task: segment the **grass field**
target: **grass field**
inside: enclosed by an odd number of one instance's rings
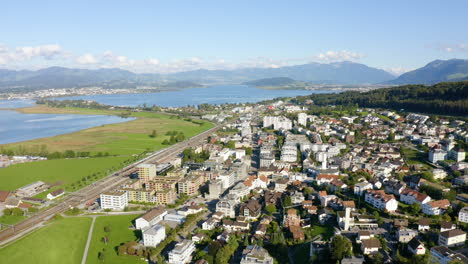
[[[8,215],[4,215],[0,217],[0,223],[4,224],[11,225],[15,224],[25,219],[27,217],[25,216],[20,216]]]
[[[105,248],[105,263],[119,264],[120,263],[124,264],[129,263],[147,263],[138,257],[130,256],[118,256],[116,249],[120,244],[129,241],[134,241],[140,238],[140,231],[129,230],[129,226],[132,226],[132,221],[138,217],[138,215],[120,215],[116,216],[101,216],[97,218],[94,227],[93,237],[92,238],[87,260],[87,264],[97,264],[102,263],[98,258],[98,254]],[[100,240],[105,236],[108,236],[109,242],[107,245]],[[110,226],[111,230],[108,234],[104,230],[104,226]]]
[[[69,189],[71,184],[91,174],[96,173],[97,176],[103,176],[107,174],[109,169],[116,168],[116,169],[126,160],[130,157],[103,157],[101,158],[62,159],[55,160],[39,161],[14,165],[1,169],[0,170],[0,190],[7,190],[12,191],[20,187],[39,180],[49,183],[55,183],[60,182]]]
[[[80,131],[62,135],[3,145],[7,149],[17,149],[21,147],[27,149],[37,149],[42,145],[46,145],[49,152],[71,150],[75,151],[96,153],[101,152],[107,152],[113,155],[127,155],[139,153],[149,150],[157,150],[163,148],[162,141],[170,138],[164,134],[168,131],[182,131],[188,139],[214,126],[213,124],[205,121],[200,125],[169,115],[146,112],[137,112],[133,113],[129,113],[130,117],[134,117],[138,119],[132,121],[115,124],[104,125]],[[123,113],[122,111],[112,110],[103,110],[72,108],[52,108],[44,106],[37,106],[17,110],[23,113],[43,113],[66,114],[91,114],[118,115]],[[155,138],[149,137],[154,129],[158,135]]]
[[[81,262],[89,228],[91,223],[91,218],[83,217],[67,218],[61,219],[9,245],[0,249],[0,263],[6,263],[55,264],[79,264]]]

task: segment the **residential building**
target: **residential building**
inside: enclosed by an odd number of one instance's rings
[[[378,252],[381,247],[381,244],[379,240],[375,238],[369,238],[371,239],[366,239],[362,240],[361,247],[363,253],[366,254],[370,254]]]
[[[463,255],[463,254],[455,252],[451,250],[445,246],[435,246],[430,249],[431,256],[430,259],[430,264],[447,264],[452,261],[457,260],[461,262],[461,263],[468,264],[468,258]]]
[[[372,184],[366,181],[362,181],[364,182],[360,182],[354,185],[354,194],[357,195],[362,196],[360,195],[364,194],[365,190],[372,189]]]
[[[300,217],[297,213],[297,210],[293,209],[288,209],[287,212],[287,214],[284,219],[284,225],[286,228],[292,226],[300,226]]]
[[[126,192],[124,190],[123,192],[119,191],[114,191],[116,192],[110,192],[104,193],[100,195],[100,201],[101,207],[102,209],[121,210],[128,206],[128,196]]]
[[[175,190],[173,189],[167,189],[165,190],[155,191],[154,195],[156,198],[156,204],[163,204],[161,205],[171,204],[175,202],[177,198],[177,195]]]
[[[148,182],[152,180],[156,177],[156,165],[154,164],[141,164],[137,166],[138,174],[138,178],[143,182]]]
[[[431,149],[429,152],[429,161],[433,163],[438,163],[436,162],[441,161],[447,159],[447,155],[448,156],[447,152],[441,149]]]
[[[418,233],[416,231],[409,229],[399,229],[397,233],[398,242],[403,243],[407,243],[413,239],[413,238],[417,236]]]
[[[407,204],[411,205],[414,203],[418,203],[422,206],[427,203],[431,200],[431,197],[426,194],[407,188],[401,192],[400,197],[400,201]]]
[[[460,162],[465,160],[465,151],[462,149],[454,148],[448,152],[448,158],[457,162]]]
[[[242,258],[240,262],[240,264],[272,264],[274,263],[274,259],[268,254],[268,251],[259,246],[255,245],[249,245],[243,250],[242,254]]]
[[[396,211],[398,207],[398,203],[394,196],[395,195],[391,195],[385,194],[384,190],[366,190],[365,197],[365,201],[370,204],[374,207],[379,209],[381,210],[385,210],[391,212],[392,212]]]
[[[142,232],[143,236],[143,242],[146,247],[155,247],[166,238],[165,229],[165,227],[161,225],[155,225],[153,226],[143,230]]]
[[[246,203],[242,204],[239,210],[239,215],[244,217],[249,220],[257,219],[260,216],[262,207],[260,203],[256,200],[250,200]]]
[[[227,199],[220,199],[216,205],[216,211],[218,211],[224,213],[224,215],[228,217],[233,218],[235,217],[235,209],[236,203]]]
[[[341,260],[341,264],[364,264],[365,262],[365,258],[361,256],[351,256],[349,257],[345,257]]]
[[[408,244],[408,250],[414,254],[415,255],[424,255],[426,251],[426,249],[423,243],[416,238],[413,238]]]
[[[427,218],[422,218],[418,220],[418,231],[429,231],[430,227],[430,224],[431,220]]]
[[[462,207],[464,208],[460,209],[458,217],[458,221],[464,223],[468,223],[468,207]]]
[[[428,215],[441,215],[450,207],[450,203],[449,200],[445,199],[441,200],[433,201],[431,201],[425,204],[423,204],[422,208],[422,212]]]
[[[190,263],[191,259],[192,259],[192,255],[195,250],[195,245],[193,241],[185,239],[175,245],[174,249],[169,252],[169,259],[168,263],[173,264],[181,264]]]
[[[441,246],[454,247],[462,245],[464,245],[466,240],[466,234],[464,231],[457,229],[452,229],[454,230],[445,231],[440,233],[439,236],[438,244]]]
[[[128,195],[128,200],[131,202],[156,203],[156,198],[154,195],[155,191],[151,190],[143,189],[124,189],[124,191],[126,191]]]
[[[64,195],[65,193],[64,189],[59,189],[57,190],[56,190],[48,194],[47,195],[47,199],[52,200]]]
[[[178,193],[181,194],[186,194],[190,196],[192,196],[198,194],[199,187],[203,184],[203,176],[201,175],[190,175],[178,183]]]

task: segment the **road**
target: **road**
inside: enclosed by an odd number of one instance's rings
[[[91,241],[93,233],[95,221],[96,221],[96,216],[92,217],[92,222],[89,231],[87,241],[84,252],[81,264],[86,264],[86,260],[88,255],[89,248]]]
[[[34,229],[41,223],[48,220],[57,214],[65,211],[72,207],[76,207],[84,203],[98,198],[100,194],[109,191],[114,190],[128,180],[128,176],[137,171],[136,166],[143,163],[163,163],[168,162],[177,156],[186,148],[195,146],[201,143],[210,135],[226,124],[220,124],[189,139],[171,146],[165,149],[155,152],[147,157],[105,177],[98,181],[66,197],[60,202],[46,209],[27,219],[4,230],[0,231],[0,245],[3,245],[10,238],[22,233],[26,230]]]

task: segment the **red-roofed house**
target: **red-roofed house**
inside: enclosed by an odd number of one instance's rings
[[[432,201],[431,201],[423,205],[422,208],[423,213],[427,214],[428,215],[440,215],[444,213],[450,206],[450,204],[449,200],[445,199],[442,200]]]
[[[401,192],[400,197],[400,201],[407,204],[411,205],[416,202],[420,204],[421,206],[427,203],[431,200],[431,197],[423,193],[407,188]]]

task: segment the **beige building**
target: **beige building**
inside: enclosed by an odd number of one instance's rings
[[[146,183],[152,180],[156,177],[156,165],[152,164],[142,164],[137,166],[138,172],[138,176],[141,181]]]

